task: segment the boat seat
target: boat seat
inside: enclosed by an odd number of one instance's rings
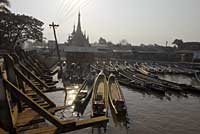
[[[95,101],[94,104],[97,105],[104,105],[104,102],[102,101]]]
[[[96,101],[99,101],[103,99],[103,95],[97,94],[96,99]]]

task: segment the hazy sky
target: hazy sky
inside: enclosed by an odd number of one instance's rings
[[[152,43],[156,43],[164,45],[166,41],[172,42],[176,38],[184,39],[184,41],[200,41],[200,0],[10,0],[11,6],[12,11],[29,15],[31,15],[41,20],[45,23],[44,28],[44,34],[47,39],[53,39],[53,33],[51,28],[47,25],[53,21],[61,26],[57,30],[58,42],[65,42],[68,36],[72,31],[74,23],[77,24],[77,19],[78,11],[81,10],[81,17],[83,32],[85,29],[90,38],[90,42],[98,41],[99,37],[104,37],[108,40],[116,43],[123,39],[127,39],[131,44],[138,45],[142,43],[148,44]]]

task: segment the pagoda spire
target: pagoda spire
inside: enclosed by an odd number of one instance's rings
[[[89,36],[88,34],[86,39],[88,42],[89,44]]]
[[[76,30],[75,29],[75,25],[74,23],[73,30],[72,34],[75,34]]]
[[[78,19],[77,32],[82,32],[81,27],[81,23],[80,18],[81,14],[80,16],[80,12],[79,10]]]
[[[84,30],[84,36],[86,39],[86,30]]]

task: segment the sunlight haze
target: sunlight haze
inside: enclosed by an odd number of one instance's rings
[[[52,29],[50,29],[48,25],[53,21],[61,26],[57,29],[58,39],[59,42],[66,42],[68,35],[72,32],[74,23],[77,24],[77,20],[79,9],[81,13],[81,17],[82,31],[86,30],[86,32],[90,38],[90,42],[98,41],[99,37],[102,37],[106,39],[115,43],[118,43],[120,40],[125,39],[134,45],[138,45],[142,43],[147,44],[152,44],[156,43],[164,46],[166,41],[172,42],[175,38],[179,38],[185,41],[200,41],[199,37],[200,33],[200,7],[199,9],[200,1],[198,0],[33,0],[35,1],[27,0],[17,0],[19,1],[10,0],[12,10],[18,13],[22,13],[33,16],[41,20],[45,23],[44,28],[44,36],[49,40],[53,39]]]

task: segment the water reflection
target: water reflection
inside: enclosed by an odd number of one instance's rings
[[[131,89],[122,86],[122,90],[125,97],[128,109],[128,119],[127,121],[132,123],[128,123],[126,128],[126,122],[124,118],[114,119],[110,113],[109,117],[111,117],[107,127],[106,134],[122,134],[127,133],[134,134],[132,133],[139,134],[143,133],[146,134],[161,134],[159,133],[166,134],[196,134],[200,132],[200,114],[199,116],[200,110],[200,97],[195,97],[188,95],[188,98],[182,97],[179,98],[173,95],[170,96],[171,100],[169,102],[164,96],[164,99],[160,99],[152,95],[145,94],[145,95]],[[52,93],[48,93],[48,96],[52,99],[62,106],[64,101],[64,96],[63,91]],[[92,127],[68,133],[67,134],[92,134]],[[82,118],[90,118],[91,104],[88,104],[88,106]],[[93,133],[95,134],[100,133],[100,130],[94,128]],[[71,116],[65,118],[69,119],[73,117],[70,111],[69,113],[67,113]],[[105,133],[103,129],[101,129],[101,133]],[[66,112],[71,109],[71,107],[65,111]]]
[[[126,89],[131,90],[137,92],[141,94],[145,97],[146,96],[153,96],[161,100],[165,99],[166,98],[168,100],[170,100],[170,97],[171,95],[166,94],[151,90],[147,91],[142,89],[133,88],[129,88],[125,86],[122,88],[128,88]]]
[[[200,82],[197,80],[196,79],[194,76],[189,76],[177,74],[172,75],[170,74],[171,75],[165,74],[164,75],[158,74],[160,75],[156,75],[161,79],[163,79],[168,81],[175,82],[181,84],[191,85],[195,87],[200,88]]]
[[[120,114],[115,114],[114,110],[111,108],[111,113],[113,122],[116,128],[117,127],[122,127],[120,128],[125,127],[127,129],[130,127],[128,126],[130,123],[128,116],[128,113]]]
[[[93,128],[88,128],[68,133],[66,134],[90,134],[92,133],[97,134],[101,133],[112,134],[123,134],[128,133],[133,134],[170,134],[198,134],[200,131],[200,114],[199,116],[200,110],[200,98],[195,96],[190,95],[186,96],[183,94],[172,92],[168,92],[164,95],[152,92],[146,93],[141,90],[124,87],[122,89],[127,104],[128,110],[128,116],[121,116],[113,115],[111,110],[109,115],[110,119],[105,133],[103,129]],[[60,92],[48,93],[48,96],[54,101],[55,101],[58,106],[63,106],[65,94],[64,91],[58,91]],[[65,119],[76,118],[76,116],[72,115],[73,107],[69,106],[64,112]],[[89,103],[84,114],[80,119],[90,118],[91,104]],[[67,95],[71,94],[71,97],[67,98],[71,102],[67,102],[67,106],[71,104],[74,95],[76,94],[78,90],[76,91],[67,90]]]
[[[72,105],[73,102],[78,92],[78,90],[74,88],[67,91],[67,100],[66,98],[67,105]]]

